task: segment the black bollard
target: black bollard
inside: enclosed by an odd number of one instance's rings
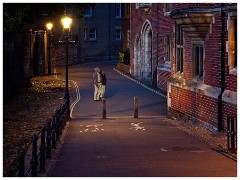
[[[105,119],[106,119],[106,99],[103,99],[102,102],[102,118]]]
[[[52,126],[52,149],[56,149],[56,116],[53,117]]]
[[[134,118],[138,118],[138,97],[134,97]]]

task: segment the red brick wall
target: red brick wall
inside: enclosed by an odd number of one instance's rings
[[[203,122],[205,122],[215,127],[217,127],[217,122],[218,118],[217,113],[217,99],[215,99],[211,97],[205,96],[204,94],[197,92],[192,91],[175,86],[171,86],[171,91],[169,95],[171,100],[171,109],[178,111],[193,119],[199,120]]]

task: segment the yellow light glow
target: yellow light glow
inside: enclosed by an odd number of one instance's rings
[[[61,20],[63,25],[64,29],[66,29],[70,28],[71,22],[72,24],[72,19],[68,17],[66,17]]]
[[[46,26],[48,30],[52,30],[51,29],[53,25],[52,23],[48,23]]]

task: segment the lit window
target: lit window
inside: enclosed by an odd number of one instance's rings
[[[120,3],[116,3],[115,7],[116,13],[116,18],[121,18],[121,4]]]
[[[122,36],[121,29],[116,29],[116,40],[121,40],[122,38]]]
[[[92,17],[92,6],[90,6],[86,8],[85,18],[86,17]]]
[[[231,18],[230,16],[230,20],[229,37],[229,70],[233,70],[235,69],[236,71],[237,67],[237,18],[236,16],[232,16]]]
[[[89,34],[89,39],[92,41],[96,40],[96,30],[97,29],[94,28],[90,29]]]

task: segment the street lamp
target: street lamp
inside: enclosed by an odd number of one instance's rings
[[[46,24],[46,25],[48,32],[48,75],[51,75],[51,66],[50,57],[50,53],[51,39],[51,32],[52,34],[51,30],[53,25],[52,23],[50,23]]]
[[[70,98],[68,86],[68,47],[70,31],[70,27],[72,22],[72,19],[68,17],[66,17],[61,20],[63,27],[65,37],[66,49],[66,84],[65,97],[64,97],[67,102],[67,114],[69,120],[70,118]]]

